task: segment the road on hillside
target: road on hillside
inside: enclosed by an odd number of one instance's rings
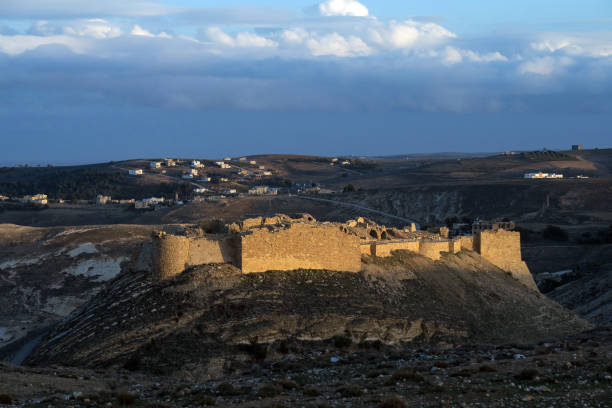
[[[366,207],[361,205],[350,203],[327,199],[317,198],[298,195],[294,197],[297,197],[303,199],[315,201],[331,203],[343,206],[350,207],[373,213],[384,216],[390,218],[399,220],[408,224],[415,223],[419,229],[420,225],[416,222],[412,220],[402,217],[387,213],[374,209]]]

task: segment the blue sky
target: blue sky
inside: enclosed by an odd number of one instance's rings
[[[610,146],[612,114],[612,2],[600,0],[515,1],[511,2],[439,0],[422,1],[312,0],[287,1],[228,0],[224,1],[150,0],[2,0],[0,10],[0,163],[76,163],[171,155],[216,157],[260,153],[351,154],[370,155],[444,151],[492,151],[566,147],[575,143],[603,147]]]

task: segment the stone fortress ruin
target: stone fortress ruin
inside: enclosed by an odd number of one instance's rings
[[[344,223],[319,222],[307,213],[293,216],[281,215],[245,219],[237,223],[225,224],[219,221],[211,221],[198,226],[171,233],[162,232],[156,233],[153,240],[152,255],[153,274],[156,280],[163,280],[179,274],[191,267],[201,265],[231,263],[245,273],[257,273],[271,270],[284,271],[303,269],[313,269],[350,272],[360,272],[362,268],[362,256],[390,257],[395,250],[408,250],[434,260],[440,260],[443,253],[456,254],[463,250],[474,251],[499,268],[506,271],[527,286],[536,289],[535,283],[526,264],[521,260],[520,233],[503,229],[483,229],[470,236],[449,237],[449,230],[443,226],[438,233],[417,230],[415,223],[405,228],[388,228],[361,217]]]

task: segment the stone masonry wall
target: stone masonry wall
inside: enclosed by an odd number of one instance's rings
[[[419,254],[427,257],[433,260],[441,260],[441,252],[450,252],[450,241],[421,241],[420,243]]]
[[[189,256],[189,239],[183,236],[163,235],[153,239],[152,261],[153,271],[153,280],[163,280],[182,273],[185,269]]]
[[[225,234],[221,235],[209,235],[204,238],[190,239],[189,255],[187,263],[191,266],[204,264],[217,263],[227,263],[238,264],[238,256],[239,248],[235,239],[230,235]]]
[[[475,249],[474,246],[474,237],[472,236],[462,236],[460,237],[459,237],[461,244],[461,248],[465,250],[469,250],[473,251]]]
[[[511,273],[513,277],[520,281],[527,286],[537,290],[537,287],[527,266],[522,260],[521,256],[520,233],[515,231],[497,230],[486,230],[477,234],[474,239],[474,245],[476,250],[484,258],[501,269]]]
[[[397,250],[407,250],[419,253],[419,241],[399,241],[379,242],[372,244],[372,255],[379,257],[386,257],[391,256],[391,252]]]
[[[336,271],[359,272],[361,268],[361,254],[359,237],[345,233],[338,225],[318,225],[303,223],[295,223],[280,229],[264,228],[253,229],[241,237],[241,267],[243,273],[253,273],[271,270],[320,269]]]

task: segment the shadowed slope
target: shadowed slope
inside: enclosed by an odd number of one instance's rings
[[[354,343],[377,339],[387,344],[406,342],[448,343],[479,342],[493,343],[530,342],[559,337],[591,328],[589,323],[536,292],[527,288],[507,274],[470,251],[448,256],[437,262],[405,252],[399,252],[389,259],[364,258],[364,272],[358,273],[319,271],[271,272],[243,275],[234,267],[227,265],[209,265],[190,270],[169,281],[153,284],[146,273],[123,274],[109,285],[108,289],[56,327],[28,359],[30,364],[60,363],[88,366],[105,366],[130,362],[144,369],[167,372],[188,368],[204,375],[216,376],[243,368],[242,363],[254,356],[273,358],[274,342],[285,340],[308,342],[324,341],[339,335],[350,337]]]

